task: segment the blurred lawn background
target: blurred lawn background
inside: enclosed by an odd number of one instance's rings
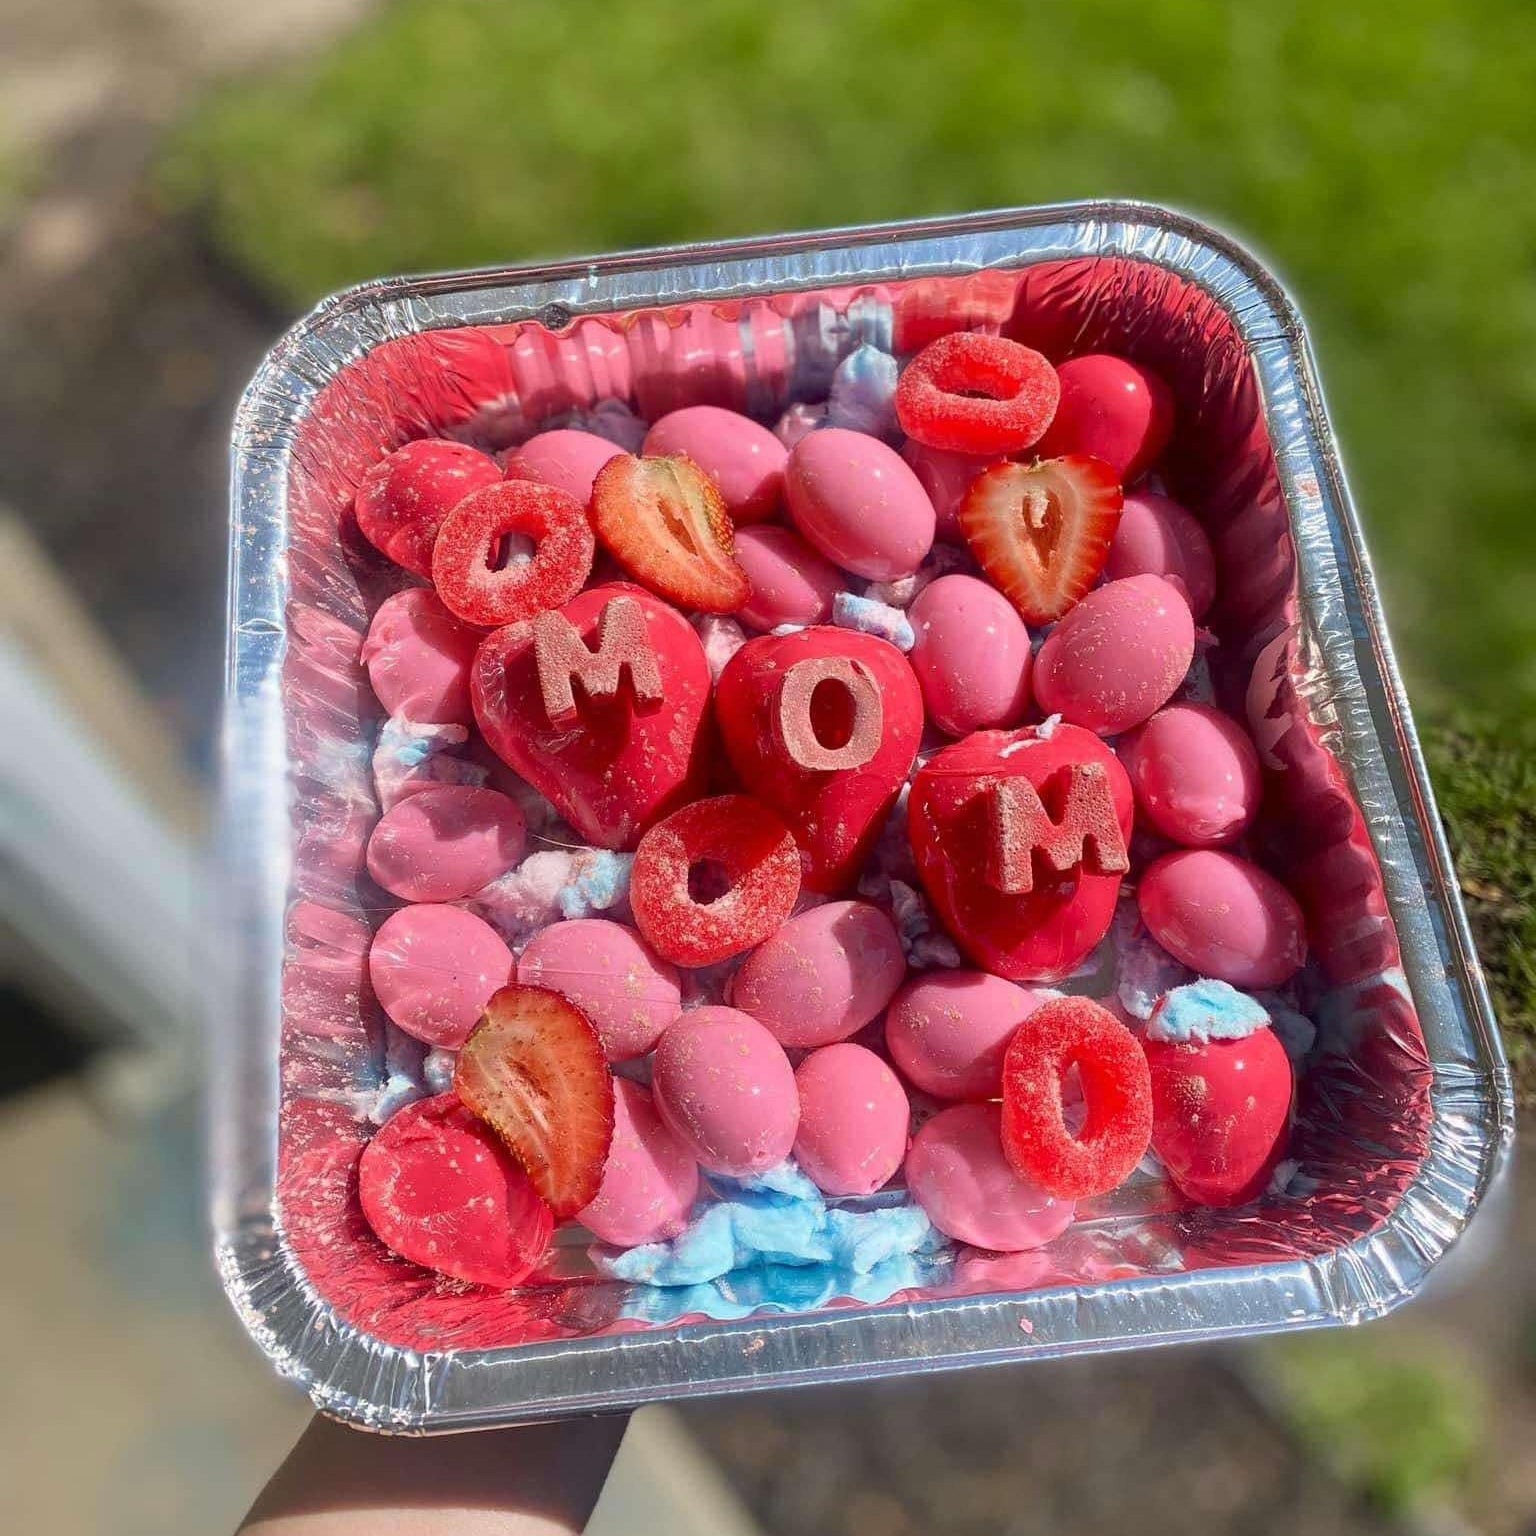
[[[1506,1026],[1534,1032],[1536,808],[1536,533],[1531,481],[1536,428],[1536,8],[1519,0],[1381,0],[1345,7],[1328,0],[1017,3],[1013,0],[779,0],[614,0],[600,7],[561,0],[401,0],[316,60],[218,93],[170,139],[157,178],[167,204],[198,215],[218,251],[283,309],[298,309],[338,286],[381,274],[1108,194],[1161,200],[1210,217],[1273,262],[1307,314],[1411,688],[1422,714],[1442,723],[1430,740]]]

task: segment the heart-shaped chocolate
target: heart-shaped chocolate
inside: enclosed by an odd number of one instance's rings
[[[632,848],[649,825],[703,791],[707,770],[709,671],[700,639],[683,615],[635,585],[615,583],[589,589],[561,608],[495,631],[479,646],[472,674],[473,713],[486,740],[498,756],[550,800],[582,838],[611,849]]]
[[[1124,872],[1133,819],[1133,790],[1119,761],[1095,734],[1077,727],[1058,723],[1049,730],[978,731],[936,754],[915,775],[907,809],[911,844],[925,889],[953,938],[979,967],[1013,981],[1053,982],[1071,973],[1107,932]]]
[[[923,730],[923,706],[919,683],[902,653],[884,640],[839,628],[818,626],[781,636],[763,636],[747,642],[730,660],[717,683],[716,712],[726,753],[746,789],[778,811],[793,831],[802,853],[804,882],[810,889],[835,894],[853,881],[911,767]]]

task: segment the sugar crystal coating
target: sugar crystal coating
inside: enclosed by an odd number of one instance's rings
[[[905,368],[897,388],[895,406],[903,431],[928,447],[966,454],[1006,454],[1021,451],[1038,441],[1054,416],[1061,388],[1056,371],[1043,355],[1007,338],[955,331],[930,342]]]
[[[1150,1083],[1141,1047],[1129,1030],[1104,1008],[1084,997],[1053,998],[1032,1012],[1013,1035],[1003,1066],[1002,1144],[1015,1172],[1061,1198],[1079,1199],[1109,1191],[1119,1185],[1143,1157],[1151,1137],[1153,1117]],[[1084,1123],[1075,1133],[1068,1129],[1063,1112],[1064,1081],[1070,1067],[1078,1071],[1085,1108]]]
[[[693,966],[707,965],[743,951],[762,941],[788,918],[800,887],[799,855],[789,830],[771,809],[746,795],[729,795],[691,803],[659,823],[640,840],[631,877],[631,901],[638,927],[655,952],[676,963]],[[705,863],[717,866],[725,888],[702,900],[690,891],[690,877]]]
[[[432,551],[432,580],[440,598],[461,620],[480,625],[512,624],[564,603],[578,594],[591,571],[596,543],[583,505],[564,490],[531,482],[512,480],[483,488],[461,502],[444,518]]]

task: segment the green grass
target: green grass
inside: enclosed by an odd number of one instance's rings
[[[170,139],[159,182],[172,204],[201,211],[220,250],[287,306],[366,276],[675,240],[1105,194],[1156,198],[1205,213],[1253,242],[1277,264],[1308,313],[1414,695],[1442,718],[1452,702],[1481,724],[1434,732],[1431,752],[1496,993],[1529,1082],[1536,1079],[1536,914],[1531,734],[1512,747],[1504,730],[1536,716],[1536,159],[1527,85],[1536,75],[1536,9],[1518,0],[1396,0],[1348,7],[1326,0],[1222,7],[1195,0],[1051,3],[780,0],[618,0],[600,9],[557,0],[404,0],[311,64],[219,93]]]
[[[1422,1340],[1406,1351],[1403,1337],[1395,1333],[1329,1334],[1308,1335],[1267,1348],[1263,1354],[1284,1413],[1303,1442],[1349,1485],[1383,1513],[1396,1516],[1452,1502],[1473,1475],[1489,1406],[1474,1373],[1444,1348],[1426,1348]]]
[[[1536,74],[1536,10],[1519,0],[1305,0],[1225,7],[1198,0],[951,1],[799,0],[618,0],[600,9],[559,0],[405,0],[312,64],[217,95],[171,142],[160,183],[173,203],[203,209],[220,248],[288,306],[365,276],[666,241],[1106,194],[1160,199],[1211,215],[1272,257],[1308,312],[1414,691],[1479,702],[1510,715],[1536,713],[1536,556],[1531,489],[1536,422],[1536,165],[1527,87]]]
[[[1452,844],[1462,888],[1523,1103],[1536,1106],[1536,755],[1530,730],[1515,735],[1464,717],[1431,725],[1424,734],[1437,796]]]

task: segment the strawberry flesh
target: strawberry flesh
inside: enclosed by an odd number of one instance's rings
[[[992,465],[975,479],[959,507],[958,520],[969,547],[988,578],[1007,596],[1027,622],[1038,625],[1059,619],[1088,591],[1103,568],[1121,515],[1122,492],[1113,470],[1101,461],[1082,454],[1027,465],[1005,462]]]
[[[751,599],[751,582],[734,557],[734,531],[718,487],[692,460],[682,455],[640,458],[622,453],[606,463],[595,479],[590,514],[598,538],[629,574],[655,593],[682,606],[707,612],[730,613]]]
[[[573,1216],[597,1195],[615,1123],[613,1085],[597,1029],[581,1011],[558,992],[513,983],[494,994],[456,1059],[453,1086],[460,1100],[498,1133],[559,1221]]]

